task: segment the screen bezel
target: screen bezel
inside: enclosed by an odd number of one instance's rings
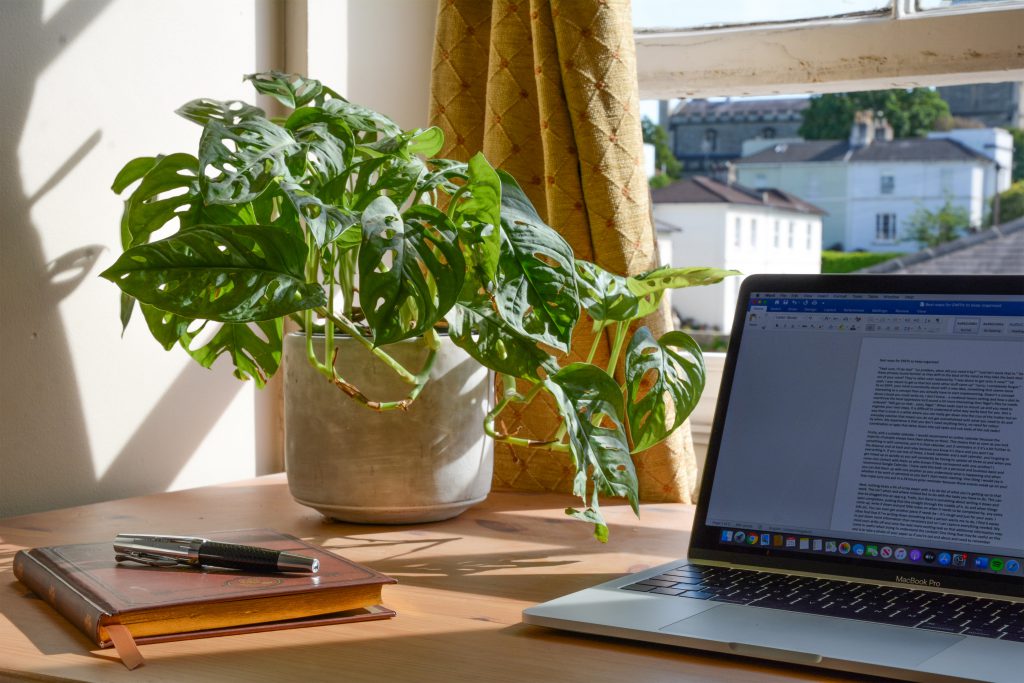
[[[718,527],[706,526],[707,513],[721,445],[722,433],[729,407],[729,399],[749,301],[753,292],[822,293],[993,295],[1024,295],[1024,276],[973,276],[831,274],[827,275],[753,275],[746,277],[740,288],[713,421],[689,547],[688,558],[726,562],[734,564],[818,573],[873,580],[896,581],[897,574],[937,582],[939,587],[1024,598],[1024,576],[981,574],[973,571],[917,565],[908,565],[844,556],[810,556],[771,547],[751,546],[723,547],[719,542]]]

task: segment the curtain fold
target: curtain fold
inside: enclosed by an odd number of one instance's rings
[[[567,240],[578,256],[618,274],[636,274],[657,266],[657,252],[644,165],[630,2],[623,0],[440,0],[433,59],[430,109],[431,123],[445,130],[446,143],[439,155],[463,161],[482,150],[491,163],[513,174],[545,220]],[[635,457],[643,501],[690,501],[696,485],[696,467],[688,423],[665,442]],[[496,444],[494,487],[570,492],[575,471],[568,455]],[[538,439],[550,439],[557,431],[558,417],[554,403],[544,395],[528,406],[512,405],[501,417],[503,430]],[[577,329],[570,360],[583,360],[593,338],[589,329]],[[644,321],[656,336],[672,328],[667,305]],[[608,360],[610,347],[605,339],[596,359]]]

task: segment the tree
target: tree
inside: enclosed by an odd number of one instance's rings
[[[917,241],[922,247],[934,247],[957,238],[969,229],[971,225],[969,213],[965,207],[953,205],[951,198],[947,197],[944,204],[939,210],[933,212],[923,207],[916,210],[907,221],[907,227],[902,241]]]
[[[655,145],[655,155],[656,177],[661,173],[673,179],[681,178],[682,171],[682,164],[674,155],[669,145],[668,133],[663,127],[653,122],[645,116],[641,121],[644,142]],[[660,182],[667,184],[665,180]]]
[[[1008,129],[1013,139],[1013,154],[1012,179],[1014,183],[1024,180],[1024,130],[1017,128]]]
[[[936,123],[950,116],[948,105],[936,91],[926,88],[915,88],[908,90],[899,89],[845,93],[833,93],[812,97],[809,107],[805,110],[799,134],[806,139],[843,139],[848,137],[857,111],[866,110],[881,112],[892,127],[896,138],[919,137],[934,129]]]
[[[1017,180],[1010,188],[999,194],[999,215],[998,219],[1001,224],[1011,221],[1024,215],[1024,180]],[[994,206],[995,200],[993,200],[993,214],[994,212]]]

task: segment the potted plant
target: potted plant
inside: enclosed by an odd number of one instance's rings
[[[237,376],[263,385],[281,363],[285,319],[293,319],[303,331],[299,343],[313,371],[354,401],[379,413],[410,410],[427,386],[444,331],[450,343],[501,377],[502,392],[483,419],[483,429],[495,440],[566,452],[576,466],[574,491],[584,503],[566,513],[594,524],[597,538],[608,539],[597,496],[623,496],[637,510],[638,486],[631,455],[650,447],[678,428],[697,402],[705,380],[700,349],[684,332],[670,332],[657,339],[643,326],[630,334],[630,323],[655,310],[665,289],[716,282],[731,273],[710,268],[664,269],[624,278],[575,257],[567,242],[543,222],[515,180],[477,155],[467,163],[432,158],[444,142],[439,128],[404,131],[383,115],[348,101],[313,79],[273,72],[246,77],[260,92],[274,97],[288,108],[288,115],[273,119],[251,104],[200,99],[187,103],[176,112],[203,127],[197,156],[182,153],[135,159],[124,165],[112,187],[118,193],[138,182],[126,201],[120,229],[124,251],[102,275],[122,289],[121,321],[126,326],[137,303],[153,336],[167,348],[178,344],[207,368],[222,354],[232,358]],[[511,403],[528,402],[545,390],[553,396],[564,421],[558,439],[542,444],[497,430],[497,416]],[[611,361],[603,368],[593,363],[596,341],[586,363],[566,363],[573,331],[585,315],[599,338],[606,327],[615,330]],[[350,373],[371,359],[400,379],[409,391],[383,400],[371,388],[353,383]],[[395,350],[411,341],[424,350],[412,368],[398,359]],[[338,338],[347,334],[365,355],[347,365]],[[621,387],[612,375],[624,353],[625,381]],[[379,437],[399,459],[404,443]],[[459,398],[440,396],[441,405],[454,408]],[[355,457],[315,453],[313,457]]]

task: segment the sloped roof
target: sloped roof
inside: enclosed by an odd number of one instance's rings
[[[809,106],[810,98],[776,98],[734,99],[710,101],[706,99],[695,99],[681,102],[672,112],[672,116],[688,116],[729,118],[739,116],[749,117],[754,116],[762,117],[800,115]]]
[[[762,150],[750,156],[736,160],[736,164],[822,162],[828,161],[867,162],[948,161],[992,161],[986,157],[951,139],[906,138],[889,141],[876,141],[869,145],[854,149],[847,140],[820,140],[795,143],[781,143]]]
[[[826,212],[820,208],[784,191],[772,188],[760,189],[753,189],[734,183],[727,184],[704,176],[695,176],[652,191],[652,200],[655,204],[664,203],[724,203],[765,207],[823,216]]]
[[[920,274],[1024,274],[1024,217],[1011,222],[959,238],[953,241],[875,265],[857,272],[863,273]]]

